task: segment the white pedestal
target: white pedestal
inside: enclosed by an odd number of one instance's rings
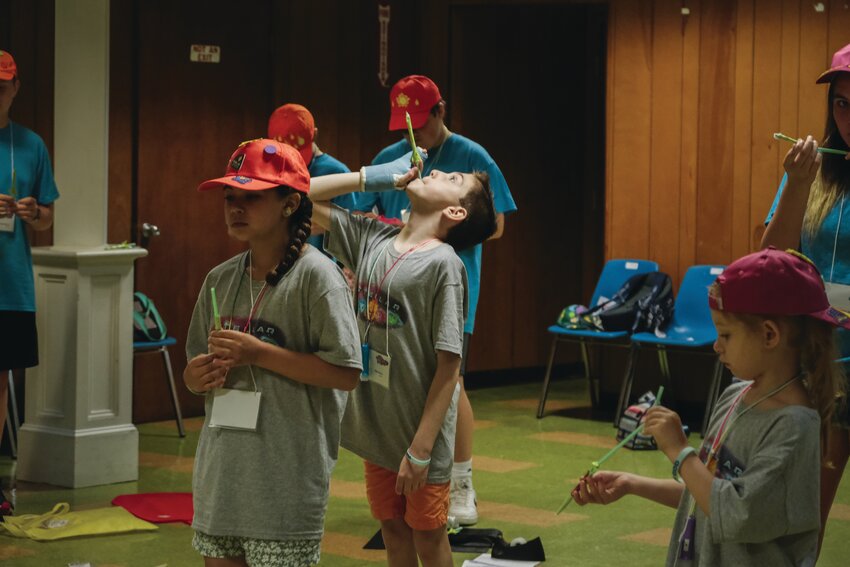
[[[142,249],[115,250],[54,246],[33,249],[40,365],[26,374],[26,419],[20,433],[17,477],[22,480],[41,482],[74,488],[134,480],[138,479],[138,431],[132,423],[132,323],[133,262],[148,253]]]

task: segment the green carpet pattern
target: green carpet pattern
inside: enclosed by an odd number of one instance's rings
[[[615,431],[607,420],[590,419],[585,383],[579,380],[553,382],[546,417],[538,421],[535,416],[539,384],[522,384],[469,391],[476,416],[474,478],[479,500],[480,521],[476,527],[502,529],[506,539],[541,537],[548,557],[547,566],[662,566],[675,510],[631,497],[610,506],[569,507],[558,517],[554,513],[577,477],[614,444]],[[65,566],[75,563],[88,563],[95,567],[177,567],[204,564],[191,547],[192,528],[181,524],[164,524],[158,532],[81,538],[44,544],[0,535],[0,563],[9,567]],[[17,486],[18,513],[43,513],[59,502],[70,502],[72,510],[109,506],[110,499],[121,494],[143,492],[191,491],[192,466],[201,418],[187,420],[188,437],[179,439],[174,421],[140,425],[140,465],[138,482],[74,490],[19,482]],[[368,512],[360,458],[343,450],[333,478],[321,566],[344,567],[384,564],[384,553],[360,549],[378,527]],[[830,518],[820,566],[847,565],[841,542],[850,540],[850,485],[846,474]],[[635,452],[623,450],[605,464],[609,468],[662,477],[669,475],[670,463],[658,452]],[[0,459],[0,473],[5,483],[14,470],[14,462],[5,456]],[[457,567],[474,555],[454,554]],[[699,435],[691,435],[692,444],[698,444]]]

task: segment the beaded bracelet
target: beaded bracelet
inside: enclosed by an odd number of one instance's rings
[[[411,452],[409,448],[406,451],[406,458],[412,463],[416,465],[421,467],[425,467],[429,465],[431,461],[431,457],[430,456],[425,460],[415,457]]]

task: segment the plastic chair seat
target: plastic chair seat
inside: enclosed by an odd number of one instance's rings
[[[628,333],[625,331],[610,332],[578,329],[567,329],[558,325],[553,325],[548,328],[548,332],[557,335],[568,337],[577,337],[605,340],[610,340],[627,337]]]
[[[716,340],[716,333],[712,329],[680,326],[669,328],[665,331],[666,337],[659,337],[652,333],[636,333],[630,338],[633,342],[663,346],[677,346],[687,348],[696,348],[705,347],[713,344]]]
[[[177,342],[175,338],[171,337],[167,337],[160,341],[137,341],[133,342],[133,350],[152,350],[175,345]]]

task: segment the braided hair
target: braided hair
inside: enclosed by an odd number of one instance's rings
[[[293,266],[300,256],[304,245],[311,234],[313,203],[306,194],[302,194],[299,206],[289,218],[289,240],[282,259],[278,265],[265,276],[268,284],[273,286],[277,285]],[[275,189],[281,199],[296,192],[292,188],[281,186]]]

